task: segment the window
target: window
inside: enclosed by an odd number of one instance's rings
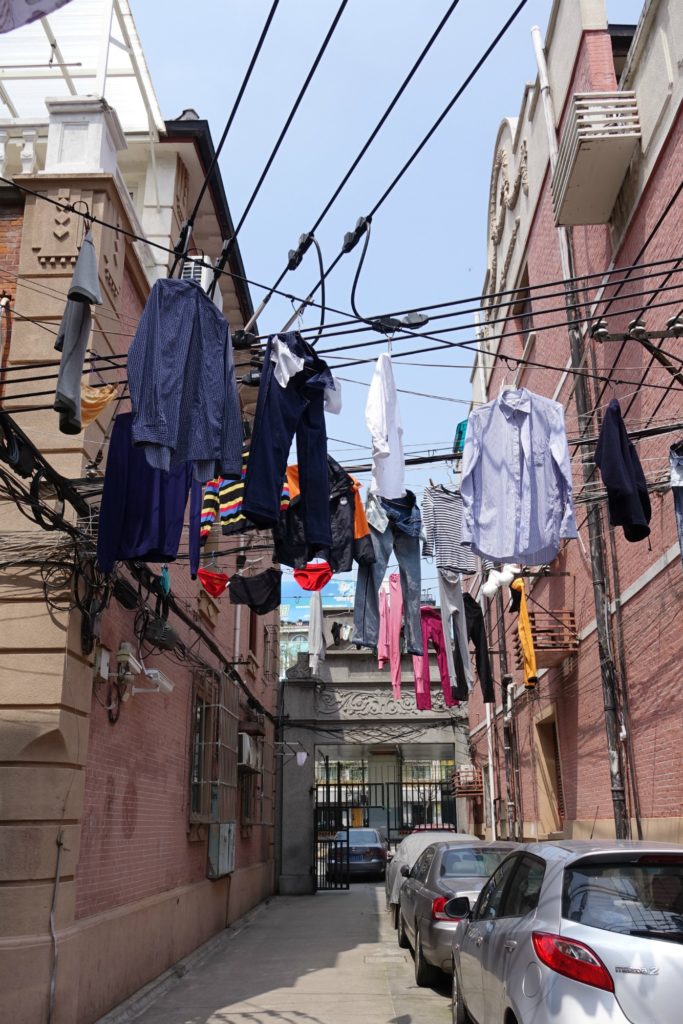
[[[538,904],[541,887],[545,871],[545,865],[543,861],[533,856],[522,856],[518,867],[508,891],[502,916],[509,917],[521,917],[535,910]]]
[[[240,820],[243,826],[261,823],[262,819],[263,776],[261,772],[241,772],[239,777],[240,795]]]
[[[439,872],[441,877],[453,878],[472,877],[488,878],[500,864],[503,859],[508,855],[508,851],[498,851],[460,850],[449,848],[444,851]]]
[[[422,854],[415,866],[413,877],[418,881],[425,882],[435,854],[435,847],[430,846]]]
[[[586,926],[646,938],[669,940],[680,943],[683,938],[683,859],[680,855],[657,854],[643,854],[636,862],[602,861],[581,862],[564,870],[562,917]]]
[[[207,672],[196,675],[194,682],[190,768],[190,797],[189,814],[190,822],[228,822],[236,820],[238,701],[238,686],[227,676]]]
[[[501,916],[502,901],[506,885],[518,863],[518,856],[512,856],[503,862],[483,888],[472,919],[481,920],[487,920],[497,918]]]
[[[248,652],[258,659],[258,631],[259,617],[253,609],[250,609],[249,621]]]

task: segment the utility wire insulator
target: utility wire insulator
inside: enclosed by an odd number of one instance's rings
[[[289,251],[287,270],[292,271],[296,270],[300,265],[304,256],[314,241],[314,235],[312,231],[301,235],[296,249]]]
[[[366,232],[371,221],[371,217],[361,217],[358,220],[354,230],[345,234],[342,247],[342,251],[345,255],[352,251]]]
[[[232,342],[234,350],[246,350],[251,348],[257,344],[257,336],[255,333],[239,329],[232,334]]]
[[[598,320],[591,328],[591,337],[600,342],[608,340],[610,336],[610,333],[608,327],[607,322],[604,318]]]
[[[675,337],[680,337],[683,333],[683,316],[677,314],[667,320],[667,332],[671,333]]]
[[[643,321],[639,319],[636,319],[631,322],[628,327],[628,333],[637,340],[648,340],[648,333],[645,325]]]

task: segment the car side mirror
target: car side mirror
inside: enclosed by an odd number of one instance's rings
[[[392,860],[394,855],[392,851],[387,851],[387,857],[386,855],[387,862],[391,861]]]
[[[444,912],[449,918],[456,919],[469,918],[471,911],[470,902],[467,897],[454,897],[445,904],[444,908]]]
[[[405,864],[401,866],[400,872],[402,876],[406,878],[410,876],[411,871],[410,867],[406,864]]]

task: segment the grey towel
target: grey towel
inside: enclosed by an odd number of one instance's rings
[[[81,430],[81,383],[85,354],[91,330],[91,304],[102,304],[98,275],[97,258],[91,232],[87,231],[74,270],[72,281],[68,293],[66,306],[55,343],[55,350],[62,352],[54,405],[54,409],[60,413],[60,430],[66,434],[78,434]]]

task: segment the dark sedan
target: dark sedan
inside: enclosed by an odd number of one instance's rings
[[[437,980],[439,971],[452,972],[452,936],[459,922],[448,915],[445,907],[453,896],[467,896],[473,903],[489,877],[508,854],[518,848],[518,844],[506,841],[467,844],[442,841],[427,847],[410,870],[400,891],[398,941],[401,947],[413,945],[415,961],[415,977],[418,985],[431,985]]]
[[[337,833],[328,853],[327,874],[328,879],[343,876],[347,874],[351,877],[370,876],[381,879],[385,877],[388,852],[388,842],[379,830],[370,828],[348,828],[348,849],[346,845],[347,830],[343,830]]]

